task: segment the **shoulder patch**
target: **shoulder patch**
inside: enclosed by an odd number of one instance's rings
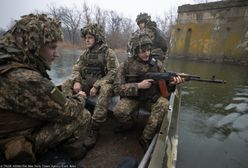
[[[55,86],[51,89],[50,93],[52,98],[52,99],[62,106],[66,103],[66,99],[62,92]]]

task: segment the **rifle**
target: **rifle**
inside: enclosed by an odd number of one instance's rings
[[[158,81],[159,85],[160,91],[163,97],[168,97],[169,95],[169,93],[167,89],[166,82],[168,82],[172,80],[174,76],[175,77],[180,76],[180,77],[185,79],[185,81],[194,81],[212,83],[224,84],[227,82],[224,80],[216,79],[213,75],[211,79],[201,79],[201,77],[196,75],[191,75],[183,73],[171,72],[148,72],[146,73],[141,73],[133,75],[127,75],[127,77],[131,78],[135,78],[141,81],[145,79],[152,79],[156,81]]]

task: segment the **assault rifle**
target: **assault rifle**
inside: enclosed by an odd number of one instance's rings
[[[194,81],[212,83],[224,84],[227,82],[224,80],[216,79],[213,75],[211,79],[201,79],[201,77],[196,75],[191,75],[183,73],[171,72],[148,72],[146,73],[142,73],[133,75],[129,75],[126,77],[135,79],[134,78],[139,81],[141,81],[145,79],[152,79],[159,82],[160,91],[163,97],[168,97],[169,95],[169,93],[167,89],[166,82],[169,83],[173,78],[174,77],[181,76],[179,77],[184,78],[185,81]]]

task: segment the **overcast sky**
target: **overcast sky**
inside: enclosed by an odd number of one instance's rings
[[[171,10],[177,11],[177,7],[184,4],[195,4],[194,0],[1,0],[0,13],[0,28],[6,29],[9,25],[11,20],[16,20],[20,18],[20,16],[36,11],[34,10],[43,11],[47,11],[48,5],[53,5],[58,7],[61,6],[66,6],[70,8],[74,8],[81,9],[80,7],[83,6],[84,1],[91,7],[98,6],[102,9],[109,10],[113,10],[124,16],[135,20],[136,16],[141,12],[147,12],[155,19],[156,16],[160,16],[167,12]]]

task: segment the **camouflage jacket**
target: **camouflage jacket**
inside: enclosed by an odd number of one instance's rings
[[[162,63],[158,60],[156,61],[155,65],[151,66],[149,63],[145,63],[137,58],[131,57],[133,58],[130,58],[120,65],[120,66],[117,71],[116,78],[114,84],[114,92],[118,95],[122,96],[123,97],[130,97],[137,96],[139,95],[139,91],[137,82],[130,82],[127,77],[129,75],[136,75],[140,73],[151,72],[165,72],[165,68]],[[156,86],[156,90],[157,88],[159,86]]]
[[[81,96],[77,95],[70,97],[66,98],[54,85],[48,78],[43,76],[39,71],[33,68],[28,65],[15,62],[11,61],[6,64],[0,64],[0,91],[1,95],[0,100],[0,110],[9,113],[14,113],[23,115],[29,118],[38,119],[39,121],[56,122],[63,122],[67,123],[77,118],[78,114],[83,111],[85,103],[85,98]]]
[[[86,49],[80,57],[75,65],[74,64],[72,75],[72,80],[75,82],[79,82],[84,86],[88,86],[89,89],[93,86],[97,88],[107,83],[112,84],[115,77],[117,67],[119,66],[119,63],[117,59],[116,55],[113,50],[109,48],[105,45],[101,45],[98,49],[91,51],[93,50]]]

